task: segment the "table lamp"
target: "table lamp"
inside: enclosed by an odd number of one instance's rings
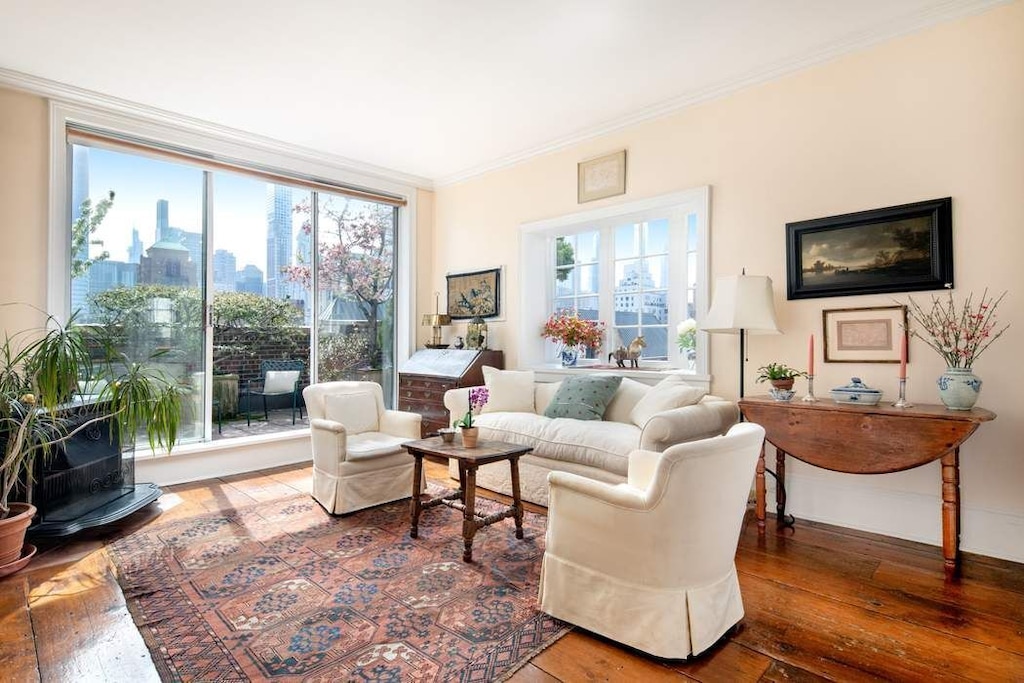
[[[766,276],[746,276],[744,271],[740,276],[726,276],[717,278],[711,306],[709,312],[698,328],[711,333],[738,333],[740,337],[740,388],[739,395],[741,399],[744,395],[745,334],[780,334],[775,317],[771,279]]]
[[[431,343],[426,344],[426,347],[434,349],[448,348],[448,344],[441,343],[441,327],[451,325],[451,319],[449,315],[439,313],[439,293],[435,291],[435,314],[423,314],[422,323],[423,326],[430,326],[432,329],[432,334]]]

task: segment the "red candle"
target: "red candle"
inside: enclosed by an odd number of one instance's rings
[[[907,376],[906,372],[907,358],[907,337],[905,333],[901,337],[900,365],[899,374],[899,379],[905,380]]]
[[[809,347],[808,370],[808,374],[812,376],[814,375],[814,336],[812,332],[809,339]]]

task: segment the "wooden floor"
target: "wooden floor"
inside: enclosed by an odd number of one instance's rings
[[[932,681],[943,680],[1024,681],[1024,565],[967,555],[961,580],[947,584],[943,579],[941,551],[935,547],[800,521],[794,530],[771,531],[761,542],[750,514],[739,543],[737,563],[747,616],[733,634],[705,654],[688,661],[659,661],[584,631],[575,630],[541,653],[513,676],[512,681],[752,681],[873,680]],[[70,540],[46,545],[24,571],[0,580],[0,681],[157,681],[151,659],[131,619],[104,547],[108,541],[156,518],[178,518],[287,496],[310,488],[310,468],[283,468],[168,488],[158,503],[115,526],[82,533]],[[428,462],[428,477],[450,485],[444,466]]]

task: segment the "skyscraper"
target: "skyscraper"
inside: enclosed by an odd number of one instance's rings
[[[159,242],[168,239],[167,231],[169,226],[169,202],[164,199],[159,199],[156,204],[156,227],[155,242]]]
[[[140,240],[138,229],[133,227],[131,244],[128,250],[128,263],[139,264],[144,250],[143,242]]]
[[[213,260],[213,280],[214,290],[227,292],[232,291],[236,291],[237,285],[236,281],[237,277],[237,261],[235,256],[232,252],[222,249],[218,249],[214,251]]]
[[[268,185],[267,192],[267,256],[266,279],[266,296],[282,299],[292,296],[294,286],[284,278],[283,270],[292,264],[292,190],[288,187],[277,185]]]

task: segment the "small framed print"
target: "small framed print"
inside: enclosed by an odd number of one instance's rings
[[[907,333],[907,308],[901,305],[879,307],[830,309],[823,310],[824,362],[863,362],[900,363],[901,340]]]
[[[617,152],[578,163],[578,204],[626,193],[626,149]]]

